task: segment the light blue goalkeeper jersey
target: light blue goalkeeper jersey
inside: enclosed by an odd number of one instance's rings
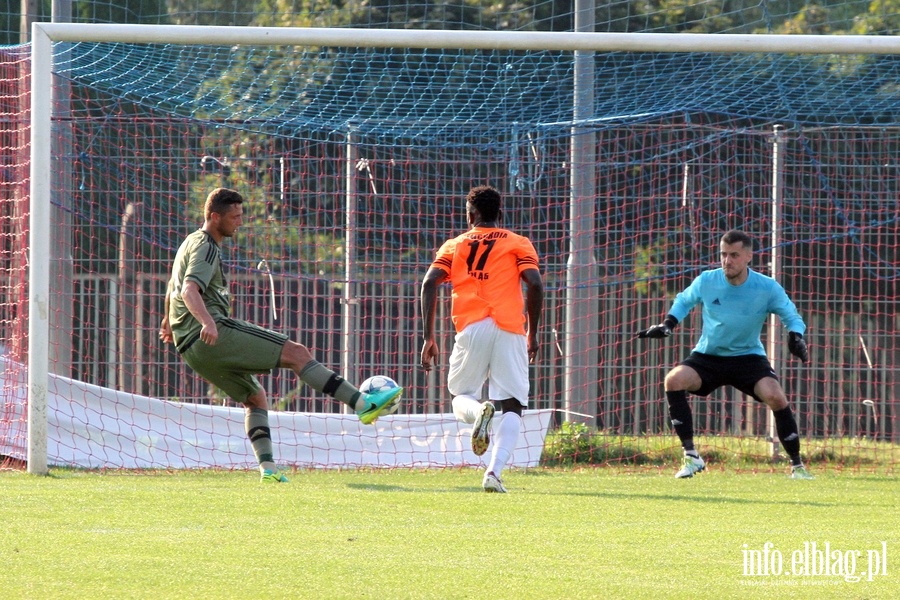
[[[743,284],[736,286],[728,282],[722,268],[704,271],[683,291],[676,296],[669,313],[681,322],[697,304],[702,304],[702,330],[700,338],[693,351],[717,356],[762,355],[766,354],[760,338],[763,326],[769,314],[775,314],[780,318],[782,325],[790,331],[804,334],[806,327],[795,306],[779,283],[772,278],[748,269],[748,278]]]

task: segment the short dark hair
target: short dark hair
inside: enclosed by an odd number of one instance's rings
[[[216,188],[208,194],[204,207],[204,216],[208,219],[212,213],[222,214],[231,206],[235,204],[243,204],[244,198],[240,193],[235,190],[226,188]]]
[[[474,206],[479,212],[483,220],[487,222],[494,221],[499,217],[501,199],[500,192],[491,186],[483,185],[472,188],[467,196],[466,201]]]
[[[743,246],[752,250],[754,249],[754,243],[751,237],[747,234],[738,230],[731,230],[724,234],[721,239],[721,242],[727,244],[734,244],[739,242],[743,244]]]

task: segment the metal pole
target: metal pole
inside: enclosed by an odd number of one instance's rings
[[[38,19],[39,13],[39,5],[38,0],[21,0],[20,7],[20,43],[25,44],[30,41],[32,27],[32,23]]]
[[[50,303],[49,297],[50,247],[45,242],[50,234],[51,124],[52,98],[51,74],[52,70],[52,44],[48,35],[34,23],[32,35],[31,130],[29,252],[28,356],[27,471],[34,474],[47,474],[48,404],[48,380],[49,348],[48,339]]]
[[[597,261],[594,253],[596,192],[595,187],[596,159],[596,135],[590,127],[582,125],[593,113],[594,86],[594,51],[575,51],[574,108],[574,125],[572,129],[570,165],[571,175],[569,256],[567,260],[565,346],[564,371],[565,375],[564,396],[565,419],[595,424],[599,410],[597,388],[597,311],[596,289],[592,286],[597,282]],[[576,0],[575,31],[594,31],[594,0]]]
[[[783,198],[783,169],[784,131],[782,125],[776,124],[773,128],[773,148],[772,159],[773,171],[771,221],[772,219],[771,234],[770,274],[776,281],[780,274],[780,257],[781,219],[780,208]],[[779,333],[778,324],[775,315],[770,315],[767,327],[767,353],[774,369],[779,362],[781,344],[778,343]],[[777,458],[779,451],[779,442],[772,412],[767,412],[767,425],[768,437],[771,441],[771,453],[773,458]]]
[[[894,36],[852,35],[715,34],[607,32],[475,31],[449,30],[373,29],[310,27],[258,27],[75,23],[71,24],[43,24],[44,30],[54,41],[153,43],[181,45],[198,44],[226,46],[258,44],[349,47],[422,48],[565,51],[686,53],[690,52],[828,54],[900,54],[900,48]]]
[[[355,188],[355,179],[357,155],[352,131],[348,131],[346,141],[345,186],[346,214],[345,222],[344,265],[344,284],[342,298],[342,330],[341,365],[343,376],[347,381],[357,382],[355,371],[356,365],[356,348],[354,332],[356,331],[356,307],[359,301],[356,297],[356,285],[354,280],[356,247],[355,243],[357,210],[357,196]]]
[[[129,260],[130,256],[128,231],[134,217],[136,206],[141,203],[128,202],[122,215],[118,238],[118,257],[117,296],[118,308],[117,341],[119,367],[117,380],[109,383],[110,388],[131,392],[135,392],[135,386],[131,378],[135,369],[127,367],[136,365],[133,334],[133,323],[127,317],[137,311],[129,309],[129,300],[137,295],[130,295],[128,290],[133,289],[135,278],[129,269]]]
[[[52,79],[53,91],[53,118],[51,125],[54,152],[51,158],[53,166],[51,173],[51,235],[49,239],[51,248],[50,279],[52,287],[49,332],[51,349],[50,372],[68,377],[72,375],[72,351],[74,272],[72,249],[73,215],[72,182],[73,130],[70,119],[71,113],[71,87],[68,80],[54,75]],[[52,4],[52,23],[69,23],[72,19],[72,0],[55,0]],[[72,43],[58,43],[55,48],[56,54],[65,60],[62,54],[71,47]]]

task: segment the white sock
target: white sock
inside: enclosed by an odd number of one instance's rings
[[[482,408],[482,404],[473,396],[465,394],[461,394],[453,398],[452,403],[453,411],[457,419],[468,424],[473,424],[481,413]]]
[[[487,472],[492,472],[499,478],[513,452],[516,447],[521,428],[521,418],[518,414],[511,412],[507,412],[502,414],[497,425],[494,430],[494,434],[492,442],[493,448],[490,461],[487,468]]]

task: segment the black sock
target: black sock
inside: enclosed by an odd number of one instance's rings
[[[247,410],[245,414],[245,429],[253,450],[258,462],[261,464],[265,462],[274,462],[273,453],[273,447],[270,430],[268,416],[268,411],[264,409],[254,408]]]
[[[358,389],[331,370],[312,359],[308,364],[304,366],[298,374],[299,379],[317,391],[322,392],[344,403],[354,410],[358,409],[357,402],[361,395]]]
[[[797,466],[802,464],[800,456],[800,443],[799,432],[797,424],[790,407],[789,406],[773,412],[777,434],[784,449],[790,458],[792,466]]]
[[[686,391],[681,390],[677,391],[666,391],[666,395],[668,403],[671,423],[681,441],[682,446],[685,452],[696,454],[694,450],[692,416],[690,405],[688,404]]]

